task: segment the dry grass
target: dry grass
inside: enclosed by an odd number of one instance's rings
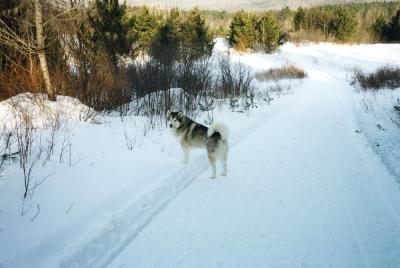
[[[385,88],[395,89],[400,87],[400,67],[390,66],[385,66],[378,68],[375,72],[367,74],[360,71],[355,71],[351,83],[354,85],[358,85],[364,90],[376,90],[380,89]]]
[[[282,79],[302,79],[306,77],[307,77],[307,73],[303,70],[294,65],[289,65],[279,68],[273,68],[268,70],[264,72],[256,73],[255,78],[259,81],[279,80]]]

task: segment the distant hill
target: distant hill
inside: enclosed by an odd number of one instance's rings
[[[291,8],[296,8],[300,6],[306,7],[320,5],[346,3],[378,2],[384,2],[384,0],[377,0],[373,1],[369,0],[297,0],[284,0],[280,1],[274,0],[126,0],[128,5],[145,5],[162,9],[169,9],[173,7],[178,7],[181,9],[190,9],[197,6],[201,9],[208,10],[215,10],[236,11],[242,9],[249,11],[260,11],[268,9],[280,9],[287,6]]]

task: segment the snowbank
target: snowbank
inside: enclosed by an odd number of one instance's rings
[[[54,120],[69,121],[85,121],[93,119],[92,116],[95,115],[95,111],[82,103],[77,99],[72,97],[57,95],[57,101],[53,102],[48,100],[46,94],[21,93],[0,103],[0,121],[4,122],[8,128],[14,127],[16,122],[22,119],[22,117],[27,116],[31,120],[34,127],[39,128],[45,127]]]

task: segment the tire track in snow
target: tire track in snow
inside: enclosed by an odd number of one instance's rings
[[[339,176],[338,178],[341,183],[342,187],[340,195],[341,202],[344,204],[345,214],[348,224],[351,229],[351,235],[356,247],[355,248],[360,259],[363,267],[386,267],[388,263],[383,263],[378,260],[373,258],[370,253],[367,245],[371,244],[370,232],[367,226],[371,224],[370,219],[365,218],[365,214],[360,213],[359,208],[354,206],[355,204],[351,200],[351,196],[344,184],[349,182],[343,181]],[[381,211],[385,211],[386,215],[390,215],[391,219],[398,224],[400,224],[400,215],[397,213],[393,202],[389,202],[388,198],[383,192],[381,184],[376,181],[375,176],[367,176],[367,185],[374,185],[375,193],[384,206],[380,208]],[[358,150],[370,142],[363,132],[362,134],[352,137],[352,142],[356,145],[352,148],[358,148],[357,153],[360,155],[366,154],[366,150]],[[354,89],[349,84],[343,81],[345,74],[342,78],[338,74],[326,72],[331,78],[331,84],[337,83],[336,88],[348,88],[349,92]],[[354,129],[359,129],[359,122],[355,110],[355,104],[351,95],[347,93],[351,101],[350,108],[353,113],[351,121]],[[384,167],[388,174],[393,175],[386,164],[385,164],[377,153],[373,149],[370,145],[370,152],[376,156],[379,163]],[[369,165],[366,169],[373,173],[373,168]]]
[[[110,216],[103,225],[90,226],[89,229],[62,249],[61,253],[51,259],[49,266],[66,267],[107,267],[119,254],[125,247],[131,243],[152,220],[155,217],[177,196],[184,190],[201,174],[208,169],[208,162],[204,156],[198,156],[191,161],[192,163],[179,170],[161,182],[160,185],[152,190],[142,198]],[[279,110],[262,117],[243,129],[230,139],[230,148],[232,148],[265,124],[271,117],[284,111],[291,109],[292,105],[289,105],[287,109],[283,110]]]

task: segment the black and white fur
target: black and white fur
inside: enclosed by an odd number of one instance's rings
[[[183,162],[188,164],[190,149],[195,148],[206,148],[209,162],[212,168],[212,173],[211,178],[215,178],[216,174],[216,163],[218,159],[221,162],[223,167],[222,176],[227,176],[227,171],[228,139],[228,130],[227,126],[221,123],[215,123],[209,128],[192,120],[188,117],[184,116],[182,112],[175,112],[167,111],[167,117],[168,127],[171,128],[175,136],[179,139],[183,152],[184,157]]]

